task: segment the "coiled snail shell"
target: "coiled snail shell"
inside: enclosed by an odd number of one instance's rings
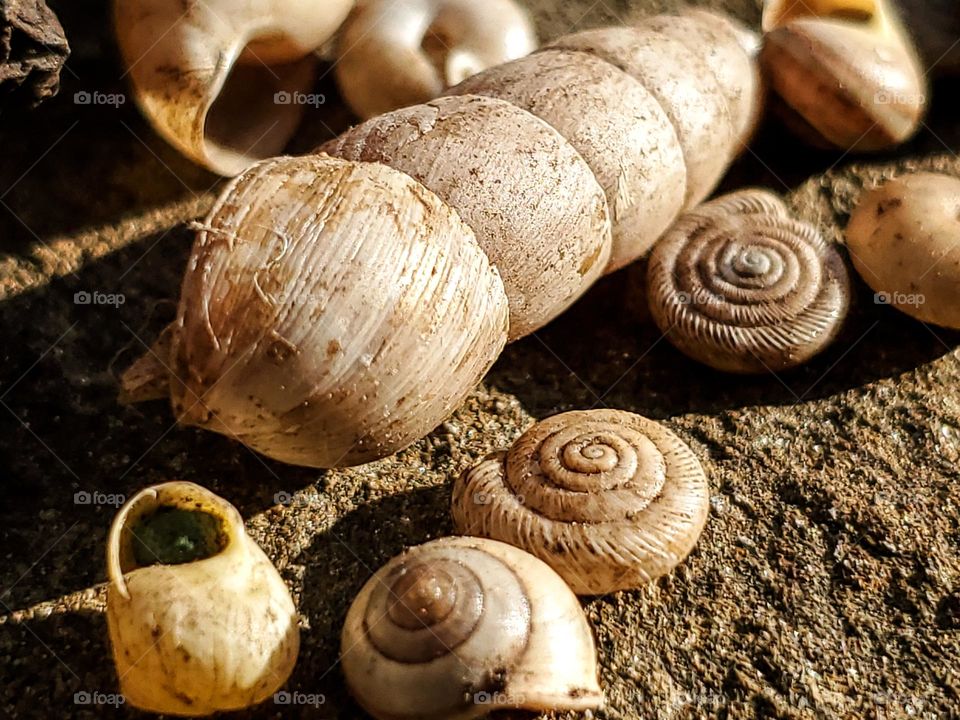
[[[640,586],[670,571],[690,553],[703,529],[709,509],[709,488],[705,473],[691,450],[674,434],[657,423],[628,412],[605,410],[568,412],[540,422],[524,433],[507,452],[493,454],[465,473],[455,483],[451,510],[458,532],[497,539],[530,551],[557,571],[577,594],[597,595]]]
[[[927,106],[927,81],[919,57],[890,0],[768,0],[764,8],[763,25],[765,33],[760,61],[773,90],[784,102],[777,108],[797,133],[814,144],[863,151],[875,151],[893,147],[909,139],[919,128]]]
[[[477,96],[447,97],[373,118],[320,147],[320,151],[345,160],[382,163],[408,174],[450,205],[476,234],[477,241],[501,275],[509,303],[511,341],[527,335],[562,313],[601,276],[611,253],[611,225],[604,193],[585,161],[559,133],[542,120],[503,100]]]
[[[357,115],[365,119],[403,107],[425,102],[437,96],[445,89],[486,68],[524,56],[537,48],[537,37],[528,13],[511,0],[361,0],[340,30],[335,71],[345,101]]]
[[[332,36],[353,6],[353,0],[247,0],[239,3],[232,0],[114,0],[116,33],[119,49],[138,105],[158,133],[194,162],[223,175],[234,176],[257,160],[279,154],[292,137],[304,111],[303,104],[290,101],[295,94],[309,92],[316,81],[314,52]]]
[[[602,705],[593,635],[578,601],[559,576],[539,560],[512,546],[481,538],[451,537],[414,547],[391,560],[366,583],[348,612],[342,636],[342,665],[351,693],[372,716],[384,720],[469,720],[499,709],[555,710],[587,710]]]
[[[242,519],[234,507],[208,490],[188,482],[171,482],[144,489],[128,501],[118,513],[109,534],[107,553],[108,577],[107,618],[114,659],[123,695],[132,706],[155,713],[196,716],[243,708],[264,701],[285,683],[295,664],[300,645],[295,605],[280,575],[257,544],[245,532]]]
[[[386,166],[348,162],[320,155],[262,161],[230,183],[199,230],[182,288],[177,320],[172,329],[168,387],[178,421],[222,433],[276,460],[314,467],[360,464],[396,452],[428,433],[459,405],[497,358],[507,339],[507,302],[501,281],[469,229],[451,208],[409,177]]]
[[[727,372],[748,373],[776,372],[801,364],[827,346],[837,334],[848,309],[850,294],[849,277],[842,258],[814,227],[791,217],[781,200],[765,190],[744,190],[708,203],[682,217],[653,250],[648,267],[647,288],[650,311],[659,328],[676,347],[698,361]]]

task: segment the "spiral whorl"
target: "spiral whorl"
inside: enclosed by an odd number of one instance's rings
[[[715,200],[682,217],[655,248],[648,269],[648,296],[653,319],[674,345],[698,361],[729,372],[751,373],[782,370],[800,364],[824,348],[837,334],[849,303],[849,278],[842,259],[814,227],[792,218],[781,201],[766,191],[746,190]]]
[[[555,569],[578,594],[599,594],[641,585],[673,568],[691,551],[705,523],[709,497],[708,483],[702,468],[690,449],[669,430],[645,418],[622,411],[598,410],[565,413],[548,419],[529,429],[507,453],[494,454],[461,476],[455,485],[452,512],[459,531],[505,541],[531,552]]]
[[[445,538],[410,549],[387,564],[364,586],[347,615],[342,638],[342,663],[351,692],[374,717],[449,720],[473,718],[488,714],[491,701],[501,707],[581,710],[598,706],[601,698],[596,679],[596,657],[591,633],[576,598],[555,573],[534,557],[506,544],[478,538]]]

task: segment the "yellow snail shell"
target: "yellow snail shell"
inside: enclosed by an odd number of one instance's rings
[[[456,94],[472,93],[501,98],[531,112],[555,127],[585,158],[605,191],[613,222],[613,251],[606,271],[614,271],[643,256],[683,209],[693,206],[709,194],[753,130],[760,105],[761,87],[757,67],[743,41],[748,32],[720,14],[692,11],[682,15],[647,18],[636,26],[601,28],[561,37],[536,54],[484,72],[449,91]]]
[[[524,433],[507,452],[493,454],[458,478],[453,491],[452,513],[458,532],[505,541],[532,553],[556,570],[577,594],[597,595],[640,586],[668,572],[689,554],[704,528],[709,508],[709,488],[703,469],[691,450],[676,435],[657,423],[631,413],[611,410],[567,412],[540,422]]]
[[[854,266],[865,281],[877,293],[875,301],[889,304],[919,320],[960,330],[960,179],[935,173],[914,173],[888,182],[865,195],[852,215],[846,231],[847,246]]]
[[[694,359],[723,371],[743,373],[777,372],[802,363],[826,347],[838,333],[849,306],[850,292],[848,273],[840,255],[814,227],[791,217],[780,199],[763,190],[743,190],[705,204],[682,217],[652,251],[647,276],[648,301],[653,318],[670,342]]]
[[[317,467],[356,465],[396,452],[433,430],[461,403],[498,357],[507,339],[507,302],[501,281],[470,230],[450,208],[411,178],[389,167],[316,156],[263,160],[229,183],[200,228],[183,284],[177,319],[171,332],[169,392],[178,421],[225,434],[268,456],[287,463]]]
[[[381,720],[466,720],[504,709],[584,711],[602,705],[593,635],[578,601],[560,577],[540,560],[510,545],[481,538],[450,537],[415,547],[392,559],[366,583],[349,610],[342,635],[342,666],[350,691],[367,712]]]
[[[915,49],[889,0],[768,0],[764,10],[763,24],[765,35],[760,60],[771,87],[784,100],[780,108],[796,131],[812,142],[861,151],[875,151],[895,146],[909,139],[919,127],[926,109],[927,81]]]
[[[511,0],[361,0],[341,29],[335,70],[344,99],[354,112],[364,119],[399,108],[427,101],[437,96],[445,89],[482,70],[526,55],[537,47],[537,38],[528,13]]]
[[[204,488],[185,482],[169,482],[142,490],[125,504],[112,523],[107,546],[108,577],[107,620],[115,664],[123,695],[132,706],[155,713],[198,716],[251,706],[269,697],[285,683],[296,662],[299,645],[297,615],[292,598],[281,577],[259,546],[245,532],[242,519],[234,506]],[[212,555],[196,554],[201,558],[180,562],[180,546],[158,531],[162,544],[148,543],[146,522],[170,511],[195,513],[206,522],[196,534],[177,538],[178,543],[194,542]],[[154,546],[170,553],[176,564],[155,564]]]
[[[257,160],[278,154],[292,137],[304,111],[304,104],[294,101],[295,94],[309,92],[315,81],[313,52],[330,38],[349,12],[354,0],[246,0],[240,4],[228,0],[114,0],[117,42],[138,104],[154,128],[177,149],[202,166],[223,175],[235,175]]]
[[[350,160],[382,163],[409,174],[451,206],[476,233],[477,240],[503,279],[510,308],[510,340],[515,340],[537,329],[572,305],[603,272],[611,251],[610,222],[603,191],[583,158],[549,124],[506,102],[486,97],[465,96],[442,98],[371,119],[321,147],[319,151]]]

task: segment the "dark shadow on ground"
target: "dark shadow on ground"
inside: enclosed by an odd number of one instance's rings
[[[304,635],[300,659],[287,688],[307,694],[322,694],[334,699],[334,706],[354,708],[351,716],[360,716],[360,712],[349,698],[343,684],[342,673],[337,665],[340,633],[350,604],[370,576],[391,558],[408,547],[451,534],[452,528],[449,513],[450,489],[444,485],[419,489],[369,502],[348,513],[329,530],[321,534],[295,561],[306,567],[300,606],[302,614],[313,619],[314,625]]]

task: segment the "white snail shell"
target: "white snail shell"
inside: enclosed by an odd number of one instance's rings
[[[280,575],[257,544],[246,533],[238,510],[220,497],[192,483],[171,482],[144,489],[127,502],[116,517],[109,535],[107,553],[108,576],[107,617],[112,648],[122,693],[132,706],[155,713],[198,716],[247,707],[265,700],[285,683],[297,659],[299,635],[295,605]],[[144,534],[137,522],[168,509],[198,511],[218,521],[220,549],[208,557],[178,564],[139,564],[133,544]]]
[[[255,161],[278,154],[293,135],[305,107],[299,103],[278,101],[310,90],[315,80],[313,52],[330,38],[349,12],[354,0],[246,0],[240,4],[227,0],[184,1],[180,0],[114,0],[117,42],[139,106],[156,130],[176,148],[199,164],[222,175],[235,175]]]
[[[428,433],[461,403],[497,358],[506,341],[508,316],[503,284],[464,222],[432,193],[403,174],[385,166],[350,162],[319,155],[261,161],[229,184],[200,228],[183,284],[177,321],[172,331],[170,393],[179,422],[219,432],[279,461],[316,467],[355,465],[394,453]]]
[[[586,162],[558,132],[538,118],[502,100],[475,96],[442,98],[371,119],[321,147],[319,151],[350,160],[382,163],[409,174],[451,206],[475,232],[479,243],[503,279],[510,307],[510,340],[524,337],[562,313],[602,274],[611,250],[610,222],[604,194]]]
[[[709,509],[709,488],[703,469],[691,450],[674,434],[657,423],[628,412],[606,410],[568,412],[539,422],[522,435],[506,453],[493,454],[458,478],[453,491],[452,513],[458,532],[506,541],[536,555],[558,572],[577,594],[593,595],[639,587],[672,569],[690,553],[703,529]]]
[[[721,15],[698,11],[682,15],[647,18],[637,26],[594,29],[560,38],[536,54],[484,72],[449,91],[455,94],[479,94],[504,99],[534,114],[556,128],[587,161],[604,190],[613,220],[613,251],[606,271],[611,272],[643,256],[683,209],[699,203],[717,183],[731,160],[741,151],[756,122],[761,96],[758,69],[742,42],[745,31]]]
[[[889,304],[920,320],[960,330],[960,179],[936,173],[913,173],[890,181],[867,193],[851,216],[846,233],[847,246],[854,266],[865,281],[877,294],[874,300]]]
[[[745,373],[775,372],[800,364],[823,349],[837,334],[848,310],[850,294],[849,277],[841,256],[813,226],[792,218],[780,199],[764,190],[744,190],[708,203],[683,216],[655,247],[648,265],[647,288],[650,309],[655,322],[673,344],[693,358],[723,371]]]
[[[779,107],[790,125],[800,134],[814,143],[861,151],[875,151],[895,146],[909,139],[919,128],[927,106],[927,81],[915,48],[889,0],[811,0],[804,2],[789,0],[768,0],[764,10],[763,26],[766,32],[760,59],[771,86],[784,102]]]
[[[425,102],[437,96],[445,89],[482,70],[526,55],[537,47],[537,37],[528,13],[511,0],[361,0],[340,31],[336,75],[344,98],[355,113],[364,119],[399,108]]]
[[[583,710],[600,707],[603,698],[597,681],[596,652],[590,627],[575,596],[556,573],[538,559],[510,545],[485,539],[452,537],[414,547],[391,560],[366,583],[349,610],[342,635],[342,665],[351,693],[370,714],[381,720],[466,720],[507,708],[534,710]]]

